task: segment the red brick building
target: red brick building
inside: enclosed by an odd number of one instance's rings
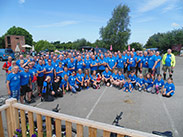
[[[7,35],[6,37],[5,35],[5,48],[11,48],[14,52],[16,48],[17,47],[17,45],[21,52],[22,51],[24,50],[25,52],[25,48],[22,47],[22,45],[25,45],[25,40],[24,36],[11,35]]]

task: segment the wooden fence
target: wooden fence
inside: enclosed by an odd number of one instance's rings
[[[43,137],[43,133],[42,116],[46,116],[46,136],[48,137],[52,137],[52,129],[51,118],[54,118],[55,120],[56,133],[56,137],[61,137],[61,122],[65,120],[66,130],[66,135],[67,137],[71,137],[72,135],[72,123],[76,124],[77,133],[77,137],[83,137],[84,135],[84,127],[88,127],[88,135],[86,136],[92,137],[96,137],[97,135],[97,130],[102,130],[103,132],[103,137],[110,137],[110,133],[113,132],[113,133],[117,133],[117,137],[122,137],[126,135],[128,136],[137,137],[156,137],[158,136],[152,134],[134,130],[123,128],[118,127],[111,125],[98,122],[81,118],[76,117],[50,111],[43,109],[17,103],[16,99],[11,98],[11,99],[6,100],[6,104],[0,107],[0,137],[4,137],[4,131],[2,119],[2,111],[5,111],[7,126],[8,137],[12,137],[14,135],[14,131],[15,131],[21,127],[22,133],[22,137],[26,137],[26,130],[27,132],[26,126],[25,111],[28,111],[28,115],[29,129],[30,135],[34,134],[34,115],[36,115],[37,123],[37,129],[38,137]],[[20,112],[20,119],[19,121],[18,109]]]

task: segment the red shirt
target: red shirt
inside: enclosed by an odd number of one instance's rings
[[[3,68],[9,68],[11,66],[11,62],[8,61],[4,63]],[[8,70],[6,70],[6,73],[8,73]]]

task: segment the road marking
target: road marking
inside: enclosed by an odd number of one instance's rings
[[[96,102],[86,117],[86,119],[89,119],[90,116],[99,102],[102,97],[106,91],[107,87],[105,87],[105,88],[100,96],[97,100]]]
[[[42,104],[42,102],[39,103],[34,106],[38,106]]]
[[[159,95],[160,100],[162,103],[168,118],[170,122],[171,126],[174,131],[176,137],[180,137],[178,132],[176,128],[173,120],[168,110],[166,105],[160,96]]]

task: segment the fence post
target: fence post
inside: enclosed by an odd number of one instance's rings
[[[6,111],[7,126],[8,130],[8,136],[11,137],[14,135],[14,131],[17,131],[15,130],[19,127],[18,124],[18,119],[19,121],[18,115],[16,110],[12,105],[15,103],[17,103],[17,100],[15,98],[11,98],[6,100],[6,104],[10,106],[9,107]]]

